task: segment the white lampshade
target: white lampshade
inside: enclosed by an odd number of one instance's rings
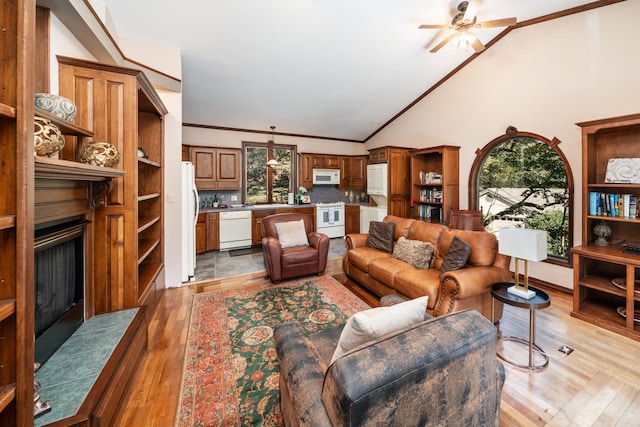
[[[525,260],[537,262],[547,258],[547,231],[519,228],[504,228],[499,230],[499,253],[505,255]]]
[[[279,162],[275,159],[270,159],[269,161],[268,159],[267,165],[270,166],[275,166],[279,165]]]

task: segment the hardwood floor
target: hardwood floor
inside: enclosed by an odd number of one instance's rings
[[[550,307],[537,311],[536,330],[536,342],[550,357],[549,367],[541,371],[531,373],[506,364],[506,381],[503,387],[500,418],[502,426],[640,426],[640,343],[571,317],[572,300],[570,295],[555,291],[549,291],[552,301]],[[195,293],[223,287],[232,287],[260,279],[265,276],[263,271],[233,277],[198,283],[186,287],[167,289],[149,324],[149,340],[148,351],[133,379],[128,401],[121,410],[117,425],[128,426],[173,426],[177,407],[192,299]],[[529,311],[506,306],[499,330],[505,336],[528,337]],[[341,269],[341,260],[330,260],[326,273],[334,276],[370,305],[377,306],[377,298],[364,289],[347,280]],[[505,356],[514,357],[527,355],[525,347],[512,347],[504,344]],[[568,356],[558,350],[564,345],[574,349]]]

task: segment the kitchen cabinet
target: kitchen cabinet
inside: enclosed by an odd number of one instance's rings
[[[366,176],[367,156],[340,156],[340,181],[339,188],[353,188],[362,189],[366,188]]]
[[[258,209],[252,211],[252,245],[261,245],[262,239],[262,232],[261,227],[262,219],[267,216],[272,215],[276,213],[276,209]]]
[[[194,171],[196,187],[200,190],[240,190],[242,181],[241,157],[242,149],[224,148],[200,147],[193,146],[189,148],[191,161],[194,165]]]
[[[340,169],[340,156],[335,155],[315,154],[312,158],[312,168],[321,169]]]
[[[388,167],[388,179],[387,210],[389,215],[405,217],[409,217],[410,213],[409,200],[409,170],[410,166],[409,161],[409,149],[400,147],[387,146],[370,150],[370,163],[387,163]]]
[[[167,111],[159,96],[144,73],[139,70],[58,56],[60,95],[65,96],[75,103],[79,112],[74,123],[93,132],[93,140],[112,142],[120,152],[121,160],[116,168],[125,171],[124,176],[113,182],[113,190],[106,196],[104,205],[95,211],[95,232],[93,260],[95,313],[100,314],[145,305],[149,306],[150,316],[157,302],[158,278],[164,267],[164,117]],[[137,157],[138,146],[146,152],[147,158]]]
[[[410,156],[411,172],[411,198],[414,203],[413,215],[417,219],[448,224],[450,219],[451,211],[459,209],[459,151],[460,147],[444,145],[411,151]]]
[[[578,123],[582,130],[582,245],[572,248],[574,280],[572,316],[636,340],[640,340],[640,325],[634,319],[635,315],[622,316],[622,313],[635,313],[640,302],[640,292],[636,286],[640,269],[640,259],[637,253],[625,251],[625,245],[640,243],[640,220],[637,215],[617,215],[607,215],[590,204],[590,194],[617,195],[632,195],[640,198],[640,183],[620,182],[605,182],[609,160],[613,158],[637,158],[640,151],[640,114],[628,116]],[[596,245],[594,227],[604,223],[611,229],[607,247]]]
[[[347,234],[360,232],[360,206],[356,205],[345,205],[345,233]]]
[[[207,214],[199,214],[197,220],[195,228],[196,254],[200,254],[205,252],[208,250],[207,221]]]
[[[308,189],[313,187],[313,154],[300,154],[299,156],[298,169],[298,185],[302,186]]]
[[[219,232],[219,212],[212,212],[207,214],[207,250],[219,250],[220,245]]]

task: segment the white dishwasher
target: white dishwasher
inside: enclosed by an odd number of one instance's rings
[[[251,211],[247,210],[241,211],[224,211],[219,213],[219,229],[220,251],[247,247],[251,247]]]

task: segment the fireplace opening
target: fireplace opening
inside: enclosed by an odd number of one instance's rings
[[[89,222],[84,219],[74,219],[59,223],[50,223],[36,229],[34,242],[35,256],[35,361],[44,364],[84,321],[84,239],[85,225]]]

